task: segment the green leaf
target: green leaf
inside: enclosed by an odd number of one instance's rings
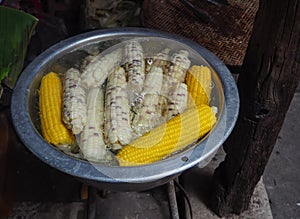
[[[11,88],[13,88],[20,73],[22,69],[29,42],[35,28],[38,22],[38,19],[31,15],[22,11],[14,9],[8,7],[0,6],[0,65],[0,81],[6,78],[5,83]]]

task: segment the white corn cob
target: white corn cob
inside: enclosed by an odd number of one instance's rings
[[[122,50],[123,49],[119,48],[110,53],[105,55],[100,54],[95,56],[84,69],[82,75],[81,75],[83,87],[84,86],[88,88],[93,87],[100,87],[103,83],[107,77],[110,71],[116,66],[120,65],[122,58]]]
[[[164,71],[167,66],[169,61],[168,62],[170,50],[169,48],[166,48],[164,49],[153,57],[153,65],[160,67],[162,67],[162,68]]]
[[[142,94],[144,97],[135,110],[134,119],[133,117],[132,126],[133,130],[140,136],[149,131],[161,123],[163,120],[161,113],[160,100],[160,94],[162,83],[163,75],[163,71],[161,67],[153,66],[148,74],[147,74]]]
[[[82,131],[86,123],[87,116],[86,113],[86,95],[84,90],[81,85],[80,74],[79,70],[74,68],[70,68],[66,73],[64,82],[63,105],[63,120],[67,127],[72,130],[73,134],[77,135]]]
[[[168,99],[170,98],[173,93],[174,93],[176,88],[177,88],[178,82],[179,84],[178,80],[172,77],[167,75],[163,75],[163,82],[161,90],[161,95],[162,95]]]
[[[155,56],[146,59],[146,72],[148,73],[150,70],[152,66],[157,66],[162,68],[164,72],[167,69],[169,61],[169,56],[170,50],[169,48],[165,48],[160,52],[155,55]]]
[[[167,118],[167,114],[168,106],[170,102],[170,100],[178,85],[178,83],[177,79],[174,78],[167,75],[163,75],[163,83],[161,89],[161,93],[160,102],[161,110],[163,117]]]
[[[184,111],[187,107],[188,94],[187,85],[184,83],[178,83],[174,92],[170,95],[168,107],[167,112],[167,120],[168,120],[177,115],[184,112]]]
[[[105,113],[106,111],[105,118],[104,133],[107,142],[111,145],[113,150],[116,150],[122,148],[122,145],[126,145],[132,140],[133,136],[133,132],[130,125],[130,108],[127,91],[127,85],[125,71],[122,67],[116,67],[111,73],[108,77],[107,88],[106,86]]]
[[[179,51],[173,54],[170,59],[170,66],[165,71],[164,79],[163,80],[164,82],[162,88],[162,92],[161,90],[162,96],[160,102],[160,103],[162,107],[162,115],[168,119],[168,118],[173,117],[170,115],[174,114],[178,114],[175,109],[181,106],[181,104],[183,105],[184,100],[178,99],[177,99],[173,96],[180,91],[178,86],[180,83],[185,81],[186,72],[190,66],[191,62],[188,58],[189,53],[185,50],[179,50]],[[183,88],[182,87],[184,85],[180,85],[181,86],[181,92],[185,92]],[[186,97],[187,99],[187,94]]]
[[[83,71],[84,71],[88,64],[98,55],[100,54],[98,53],[94,53],[87,55],[81,62],[80,66],[80,70]]]
[[[142,95],[149,94],[155,94],[159,95],[161,92],[162,82],[163,76],[163,72],[161,67],[156,66],[152,66],[152,67],[149,73],[146,77],[145,82],[143,88]]]
[[[103,129],[101,126],[101,120],[103,120],[104,106],[104,94],[102,88],[93,88],[89,90],[87,101],[87,115],[88,113],[87,123],[82,133],[79,146],[83,155],[86,160],[97,162],[108,162],[112,159],[112,155],[107,148],[104,142],[103,137]]]
[[[184,50],[179,50],[179,52],[173,54],[170,59],[171,59],[171,61],[169,69],[167,71],[167,75],[168,75],[176,79],[180,82],[184,82],[187,70],[189,69],[191,62],[188,57],[189,54],[188,51]]]
[[[128,74],[128,91],[130,104],[133,104],[136,100],[142,90],[144,81],[145,79],[145,61],[144,57],[143,48],[141,44],[138,41],[134,40],[130,40],[125,46],[125,60],[126,70]]]

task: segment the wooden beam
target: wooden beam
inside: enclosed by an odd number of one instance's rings
[[[237,83],[240,95],[241,103],[239,118],[235,127],[229,138],[224,144],[224,148],[227,154],[225,159],[215,171],[210,203],[211,209],[220,216],[225,216],[231,213],[239,214],[249,207],[250,199],[255,187],[263,173],[274,146],[296,88],[298,84],[300,76],[300,1],[294,0],[261,0],[254,24],[253,31],[248,47],[242,67],[243,71],[240,75]]]

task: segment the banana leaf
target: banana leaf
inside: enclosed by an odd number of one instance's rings
[[[7,7],[0,6],[0,66],[0,82],[5,82],[5,85],[12,89],[14,86],[19,75],[22,70],[27,49],[30,39],[38,22],[38,19],[31,15],[22,11]]]

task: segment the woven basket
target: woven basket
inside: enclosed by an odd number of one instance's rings
[[[212,19],[208,24],[206,24],[193,15],[193,13],[178,0],[144,0],[142,7],[141,18],[141,22],[144,27],[153,28],[177,34],[195,41],[212,52],[222,60],[225,64],[234,66],[242,64],[252,30],[254,20],[259,4],[259,0],[228,0],[230,6],[218,6],[211,3],[206,0],[189,0],[192,4],[208,13]]]

